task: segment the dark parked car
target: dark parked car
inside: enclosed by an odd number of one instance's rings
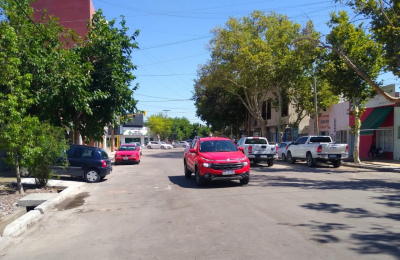
[[[61,166],[53,166],[54,174],[59,175],[66,175],[83,177],[88,183],[97,182],[105,177],[112,172],[112,167],[111,162],[106,151],[100,148],[88,146],[78,145],[70,145],[70,149],[66,151],[69,163],[69,165],[65,167]]]

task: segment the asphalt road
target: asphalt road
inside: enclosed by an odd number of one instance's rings
[[[319,166],[309,169],[303,162],[292,165],[280,162],[271,167],[264,165],[252,168],[250,185],[241,186],[238,182],[230,181],[214,183],[204,188],[197,188],[193,177],[189,180],[183,176],[182,149],[166,150],[145,150],[141,164],[115,166],[112,174],[104,182],[85,185],[76,197],[67,201],[43,217],[40,222],[34,225],[21,237],[15,240],[17,244],[0,254],[2,259],[185,259],[380,259],[400,259],[400,174],[379,172],[343,167],[335,169],[330,166]]]

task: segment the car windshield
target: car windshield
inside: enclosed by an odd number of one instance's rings
[[[245,144],[267,144],[267,140],[263,138],[261,139],[257,139],[254,138],[250,139],[246,139]]]
[[[136,146],[119,146],[121,147],[117,150],[120,151],[134,151],[136,150]]]
[[[200,141],[200,152],[227,152],[238,151],[237,147],[236,147],[232,141],[228,140],[214,140],[212,141]]]

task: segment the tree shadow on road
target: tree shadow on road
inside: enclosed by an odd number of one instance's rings
[[[143,152],[143,157],[160,158],[182,158],[183,161],[183,151],[181,150],[160,150],[159,153],[147,153]]]

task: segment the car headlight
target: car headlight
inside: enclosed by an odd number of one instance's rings
[[[211,168],[211,163],[203,163],[203,167],[209,168],[210,166]]]
[[[120,157],[120,155],[118,154],[116,155],[114,156],[116,157]]]
[[[248,162],[243,162],[243,166],[247,166],[248,164]]]
[[[131,156],[135,158],[136,156],[137,155],[133,155]]]

